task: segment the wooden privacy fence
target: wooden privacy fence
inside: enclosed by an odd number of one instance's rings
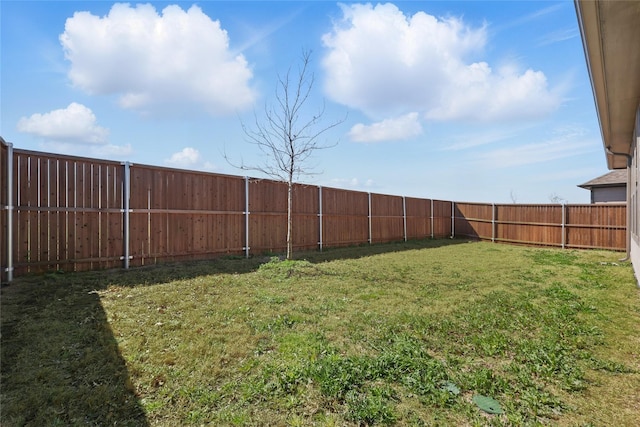
[[[67,156],[15,149],[3,143],[0,147],[0,256],[2,281],[10,281],[13,276],[59,270],[75,271],[146,265],[168,261],[203,259],[222,254],[255,254],[281,252],[286,249],[287,184],[274,181]],[[625,205],[495,205],[463,203],[377,194],[308,185],[295,184],[293,204],[293,244],[296,249],[303,250],[414,239],[464,236],[495,241],[540,245],[621,250],[625,248]]]
[[[561,205],[519,205],[501,204],[455,203],[454,227],[456,236],[466,236],[479,239],[518,244],[552,246],[566,248],[624,250],[626,246],[626,207],[625,203],[615,204]]]

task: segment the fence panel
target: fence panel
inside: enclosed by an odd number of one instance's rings
[[[465,236],[483,240],[491,240],[493,236],[493,204],[469,203],[457,203],[455,205],[455,236]]]
[[[323,228],[323,245],[327,247],[333,247],[363,244],[368,242],[369,236],[369,223],[368,218],[369,210],[368,193],[329,188],[323,188]]]
[[[242,253],[244,238],[244,211],[245,207],[244,190],[245,185],[242,177],[229,176],[141,165],[132,165],[131,169],[130,230],[130,245],[131,265],[144,265],[173,260],[207,258],[214,254],[227,253]]]
[[[18,150],[14,151],[15,206],[14,217],[14,257],[16,275],[56,270],[75,271],[120,267],[123,254],[121,196],[123,177],[119,163]]]
[[[562,205],[496,205],[496,233],[495,240],[498,241],[521,244],[534,244],[550,246],[562,246],[563,240],[562,235],[563,231],[562,224]]]
[[[433,223],[434,237],[436,238],[451,237],[452,233],[452,202],[449,201],[433,200]]]
[[[399,196],[393,196],[371,193],[371,243],[375,243],[395,241],[399,241],[404,239],[404,217],[403,198]]]
[[[407,239],[420,239],[429,238],[431,235],[431,200],[427,199],[410,198],[408,196],[405,200],[406,210],[406,217]]]
[[[626,204],[592,204],[590,205],[568,205],[566,213],[567,229],[566,233],[567,247],[602,249],[613,249],[624,250],[626,246]]]
[[[292,237],[294,250],[309,250],[317,248],[320,240],[319,231],[319,188],[315,186],[297,184],[293,186],[293,207],[292,211],[293,217]]]
[[[491,224],[493,206],[488,204],[466,203],[456,203],[456,212],[455,233],[458,237],[463,235],[480,239],[493,239],[510,243],[548,246],[621,250],[625,250],[626,226],[626,204],[554,205],[496,205],[495,225]]]
[[[282,252],[286,250],[287,219],[287,184],[271,180],[251,179],[249,186],[249,201],[250,218],[249,225],[249,243],[252,253],[257,254],[263,253]]]

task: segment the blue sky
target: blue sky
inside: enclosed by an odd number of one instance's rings
[[[249,164],[260,163],[260,152],[246,140],[241,124],[253,125],[254,113],[261,119],[265,105],[273,104],[277,78],[291,68],[296,71],[303,50],[310,50],[315,83],[308,105],[314,109],[326,104],[323,123],[347,119],[322,137],[337,146],[316,152],[308,167],[317,174],[298,180],[311,184],[378,193],[451,200],[505,203],[549,203],[554,195],[569,203],[589,203],[589,192],[576,186],[607,172],[604,154],[573,1],[471,1],[370,3],[321,1],[225,1],[118,3],[98,1],[0,1],[1,29],[0,134],[17,148],[239,175],[248,174],[231,166],[223,157]]]

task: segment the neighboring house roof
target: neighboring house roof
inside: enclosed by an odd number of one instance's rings
[[[613,155],[607,148],[613,152],[631,155],[634,129],[636,125],[636,120],[640,121],[640,114],[636,118],[636,110],[640,102],[640,19],[640,1],[590,0],[574,0],[599,120],[609,170],[627,168],[627,160],[625,156]]]
[[[589,190],[593,188],[606,187],[622,186],[626,186],[627,180],[627,169],[621,170],[615,170],[591,180],[582,184],[578,185],[578,187],[584,188]]]

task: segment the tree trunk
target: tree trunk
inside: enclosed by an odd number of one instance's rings
[[[292,235],[292,199],[293,193],[292,195],[293,184],[291,180],[288,183],[288,189],[287,212],[287,249],[286,258],[291,260],[293,250]]]

